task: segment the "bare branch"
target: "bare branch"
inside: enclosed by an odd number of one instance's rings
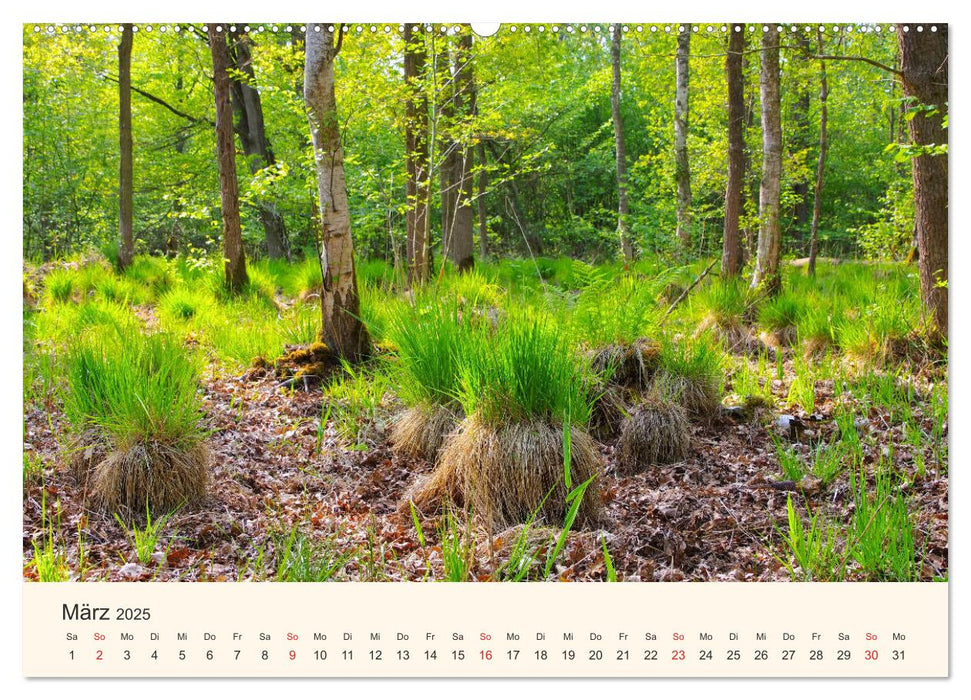
[[[216,126],[214,122],[206,118],[195,117],[180,110],[161,98],[153,94],[131,85],[131,91],[167,109],[174,114],[193,123],[206,123],[212,126]],[[117,83],[119,79],[115,76],[104,74],[105,78]]]
[[[865,57],[855,56],[821,55],[815,55],[810,58],[818,60],[836,60],[853,61],[866,63],[882,70],[898,76],[902,76],[901,71],[871,59]]]

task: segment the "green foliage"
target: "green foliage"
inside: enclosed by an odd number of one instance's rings
[[[787,500],[787,510],[788,528],[784,539],[790,557],[780,560],[788,569],[792,578],[808,581],[841,581],[844,577],[845,560],[838,542],[838,528],[821,517],[818,512],[810,517],[809,528],[805,527],[794,506],[791,494]]]
[[[710,318],[714,323],[723,328],[730,328],[743,322],[746,313],[751,303],[751,296],[747,286],[744,281],[736,279],[716,281],[697,292],[691,302],[697,316],[704,318]]]
[[[208,310],[214,305],[215,299],[206,290],[195,290],[185,286],[180,286],[172,289],[163,295],[159,300],[157,308],[163,323],[177,325],[181,323],[189,322]]]
[[[460,401],[466,414],[478,413],[486,422],[539,419],[583,426],[588,422],[591,409],[584,366],[568,339],[552,319],[534,312],[510,310],[507,316],[492,334],[469,348],[461,369]]]
[[[334,380],[324,391],[325,409],[334,424],[339,436],[350,443],[353,448],[364,448],[368,429],[375,423],[382,400],[389,387],[387,375],[379,368],[370,368],[356,369],[345,361],[343,365],[343,375]]]
[[[570,322],[574,335],[594,347],[615,343],[630,343],[639,337],[656,335],[662,312],[657,300],[659,291],[674,274],[665,273],[650,281],[630,275],[622,275],[619,279],[596,277],[581,292],[570,315]]]
[[[875,472],[873,489],[869,490],[865,474],[857,474],[851,471],[851,486],[854,502],[852,525],[853,545],[851,549],[852,556],[861,567],[869,580],[882,581],[912,581],[919,576],[920,570],[914,535],[914,527],[910,517],[906,495],[898,490],[896,480],[891,473],[888,465],[880,464]]]
[[[769,331],[780,331],[797,325],[803,313],[803,305],[800,299],[794,294],[785,293],[764,301],[759,310],[759,323]]]
[[[175,277],[171,266],[167,260],[163,258],[147,256],[136,256],[132,263],[124,272],[125,277],[148,289],[152,295],[157,297],[165,292],[173,284]]]
[[[73,428],[80,432],[89,427],[100,429],[117,445],[129,445],[146,440],[155,440],[175,445],[191,445],[201,439],[203,433],[200,421],[201,404],[197,394],[198,364],[181,344],[166,334],[145,336],[135,331],[119,331],[112,336],[96,337],[88,335],[81,337],[67,352],[65,363],[67,386],[63,396],[64,411]]]
[[[455,299],[435,299],[416,307],[400,305],[391,309],[387,333],[390,341],[396,350],[395,376],[401,398],[410,404],[447,405],[457,402],[460,394],[461,365],[478,344],[487,341],[483,326],[487,324],[471,314],[463,316]]]
[[[687,398],[689,403],[695,404],[694,396],[700,397],[703,403],[710,404],[705,408],[711,408],[720,401],[724,390],[726,356],[719,344],[708,334],[703,334],[690,340],[666,338],[662,344],[658,384],[671,400],[682,402]],[[695,408],[686,406],[690,412],[694,412]]]
[[[447,511],[438,532],[444,569],[444,582],[464,582],[470,580],[470,571],[474,556],[474,545],[470,523],[467,521],[463,526],[452,511]]]
[[[335,537],[323,540],[313,539],[294,526],[287,533],[274,537],[274,565],[275,573],[272,580],[279,582],[324,582],[336,579],[353,557],[354,552],[344,552],[339,549]]]
[[[135,551],[138,561],[144,565],[150,565],[160,540],[163,529],[173,513],[168,513],[153,523],[149,509],[146,506],[146,524],[142,529],[133,523],[129,528],[119,514],[115,513],[115,519],[125,531]]]

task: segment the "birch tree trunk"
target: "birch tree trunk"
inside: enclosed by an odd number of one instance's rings
[[[675,176],[677,188],[677,237],[683,249],[683,254],[687,255],[690,249],[691,201],[690,169],[687,143],[689,124],[689,61],[691,30],[691,24],[684,24],[677,41],[676,64],[675,137]]]
[[[614,128],[616,164],[616,176],[618,192],[618,232],[622,251],[626,265],[634,261],[635,253],[632,238],[627,224],[628,208],[625,140],[620,107],[621,93],[621,43],[622,25],[618,23],[612,26],[611,52],[613,76],[611,96],[612,119]]]
[[[910,141],[917,154],[912,163],[921,294],[924,304],[934,321],[933,335],[939,339],[947,339],[948,326],[948,154],[942,149],[949,143],[944,121],[948,107],[948,25],[937,23],[935,32],[928,23],[918,32],[916,24],[896,26],[900,52],[900,76],[904,94],[916,101],[912,108],[918,111],[909,122]]]
[[[745,42],[745,24],[731,24],[725,66],[728,95],[728,164],[723,237],[722,278],[734,278],[739,275],[741,267],[740,217],[742,212],[744,180],[744,93],[742,60]]]
[[[233,294],[242,290],[248,282],[242,238],[238,196],[238,186],[235,157],[235,146],[228,72],[229,58],[225,35],[228,29],[223,26],[219,32],[216,24],[210,24],[206,26],[213,61],[217,151],[219,167],[225,273],[227,289]]]
[[[133,24],[124,24],[119,47],[119,128],[120,161],[119,168],[119,233],[120,237],[118,257],[118,266],[122,271],[131,264],[134,256],[133,223],[133,153],[131,99],[131,58],[133,39]]]
[[[266,132],[262,102],[256,84],[256,78],[252,62],[252,40],[244,30],[230,40],[230,55],[233,67],[245,76],[244,80],[231,78],[231,96],[236,118],[236,131],[239,136],[250,172],[254,175],[264,168],[274,165],[276,161]],[[270,202],[261,200],[256,204],[263,227],[268,256],[273,259],[290,258],[285,222],[282,216]]]
[[[370,354],[371,346],[370,338],[360,318],[360,308],[355,269],[353,245],[334,83],[334,60],[340,48],[340,39],[335,47],[333,24],[323,23],[316,25],[310,23],[307,27],[304,92],[316,164],[321,225],[321,265],[323,274],[322,309],[322,339],[337,356],[355,362]]]
[[[821,213],[821,199],[827,150],[828,94],[828,86],[825,61],[820,60],[820,130],[819,149],[814,190],[813,212],[810,236],[810,250],[808,266],[808,272],[809,276],[815,276],[818,251],[818,232]],[[818,55],[824,55],[822,32],[817,31]]]
[[[407,93],[405,112],[406,170],[407,174],[406,187],[407,208],[406,215],[406,253],[408,264],[408,281],[411,286],[423,284],[429,278],[430,264],[426,239],[429,193],[428,106],[423,84],[427,52],[425,39],[421,25],[405,23],[404,28],[404,76]]]
[[[763,141],[763,157],[759,207],[760,221],[755,268],[752,283],[753,288],[762,287],[770,295],[776,295],[781,289],[780,265],[781,249],[780,202],[782,159],[782,145],[780,99],[779,31],[772,24],[762,37],[760,86]]]

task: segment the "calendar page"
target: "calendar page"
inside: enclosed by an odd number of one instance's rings
[[[29,678],[943,678],[949,677],[949,26],[947,22],[779,21],[725,8],[691,21],[656,21],[642,8],[617,21],[499,21],[347,22],[29,21],[23,22],[22,329],[22,674]]]

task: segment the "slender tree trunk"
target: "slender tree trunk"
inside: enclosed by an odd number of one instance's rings
[[[811,228],[810,249],[808,272],[809,276],[815,276],[818,251],[818,233],[821,210],[821,200],[825,164],[827,152],[828,86],[825,61],[820,60],[820,131],[819,150],[814,190],[813,213]],[[818,55],[824,55],[822,33],[817,31]]]
[[[461,136],[458,163],[458,194],[453,235],[455,250],[453,262],[460,271],[471,269],[474,263],[473,252],[474,245],[473,240],[474,213],[472,208],[474,183],[473,170],[472,127],[478,112],[477,93],[474,77],[473,44],[472,31],[470,25],[462,25],[456,55],[458,63],[456,74],[458,93],[458,112],[464,116],[464,126]]]
[[[120,240],[118,256],[118,267],[123,270],[131,264],[134,256],[133,221],[133,149],[131,103],[131,58],[133,39],[133,28],[131,24],[124,24],[119,47],[119,120],[120,156],[119,179],[119,228]]]
[[[900,75],[904,94],[916,101],[917,114],[909,121],[910,140],[918,154],[912,161],[921,294],[925,306],[935,322],[934,336],[946,339],[948,328],[948,154],[939,150],[949,142],[944,122],[948,107],[948,25],[938,23],[936,32],[926,23],[919,32],[916,24],[910,24],[907,32],[903,24],[896,27],[901,56]]]
[[[806,81],[798,80],[796,87],[796,97],[792,105],[792,132],[791,137],[792,151],[797,152],[801,151],[808,152],[811,147],[809,116],[811,103],[810,80],[807,76]],[[792,184],[795,200],[793,208],[793,220],[794,230],[798,232],[800,239],[805,233],[805,227],[809,218],[808,198],[809,194],[809,178],[802,178]],[[798,63],[807,65],[810,61],[811,49],[808,33],[801,31],[796,34],[796,42],[798,46]]]
[[[760,224],[756,262],[752,283],[753,288],[762,287],[772,296],[781,290],[780,264],[781,250],[780,206],[782,159],[782,145],[780,95],[779,33],[773,25],[762,35],[760,88],[762,107],[763,152],[762,175],[760,191]]]
[[[307,24],[304,92],[316,164],[321,225],[321,265],[323,274],[322,309],[322,339],[337,356],[353,362],[370,355],[371,345],[368,333],[361,320],[348,199],[334,83],[334,60],[340,49],[340,38],[335,47],[333,25],[324,22],[318,26]]]
[[[450,177],[450,187],[452,191],[449,239],[450,243],[449,257],[459,272],[473,268],[473,233],[474,213],[472,208],[473,188],[471,133],[472,119],[477,111],[476,94],[472,62],[473,37],[469,25],[463,25],[460,30],[455,58],[453,107],[455,120],[451,142],[452,151]]]
[[[611,97],[612,118],[614,129],[616,165],[616,176],[618,192],[618,232],[625,265],[634,261],[635,253],[632,239],[628,226],[628,206],[625,141],[620,107],[621,95],[621,43],[622,25],[618,23],[612,26],[611,54],[613,75]]]
[[[250,172],[254,175],[264,168],[275,164],[275,158],[266,131],[261,98],[256,86],[256,79],[252,61],[252,41],[247,33],[241,32],[230,40],[230,55],[234,69],[244,75],[245,79],[231,78],[231,96],[236,118],[236,131],[239,136]],[[263,226],[268,257],[277,259],[290,257],[285,224],[283,217],[270,202],[259,200],[256,205]]]
[[[739,275],[741,267],[740,219],[743,205],[744,173],[744,93],[742,61],[745,41],[745,24],[732,24],[730,28],[725,66],[728,95],[728,166],[723,237],[722,278],[734,278]]]
[[[743,228],[743,266],[749,260],[755,258],[757,245],[757,216],[750,215],[758,212],[758,184],[753,165],[753,159],[750,149],[746,147],[743,151],[743,168],[744,176],[742,213],[745,217]],[[746,144],[750,143],[749,135],[755,126],[755,98],[759,89],[747,78],[751,72],[751,55],[748,50],[749,40],[747,35],[742,39],[743,47],[743,91],[745,104],[744,131],[745,136],[743,140]]]
[[[430,267],[426,238],[429,194],[428,105],[423,83],[427,51],[422,25],[406,24],[404,28],[405,51],[404,56],[404,76],[407,92],[405,133],[407,178],[406,182],[407,210],[406,214],[408,279],[410,285],[419,285],[428,280]]]
[[[434,57],[434,79],[433,127],[438,134],[440,207],[442,251],[445,259],[452,259],[454,251],[452,234],[457,196],[456,178],[457,172],[458,144],[454,136],[456,116],[455,101],[455,92],[456,88],[452,71],[449,48],[449,36],[445,35],[432,40],[435,46]]]
[[[488,219],[485,196],[487,189],[487,158],[484,144],[480,138],[476,146],[477,157],[479,165],[476,203],[477,201],[479,236],[479,255],[481,261],[486,261],[488,254]]]
[[[683,254],[687,255],[690,249],[691,203],[690,169],[687,144],[689,125],[689,62],[691,31],[691,24],[683,24],[684,31],[679,34],[677,42],[676,63],[675,137],[675,176],[677,188],[677,236],[683,250]]]
[[[216,31],[217,24],[208,24],[207,29],[213,64],[216,123],[216,135],[220,182],[225,272],[227,287],[231,293],[238,293],[248,282],[242,238],[238,196],[238,186],[235,157],[235,147],[228,72],[229,58],[225,35],[227,30],[224,26],[221,31]]]

